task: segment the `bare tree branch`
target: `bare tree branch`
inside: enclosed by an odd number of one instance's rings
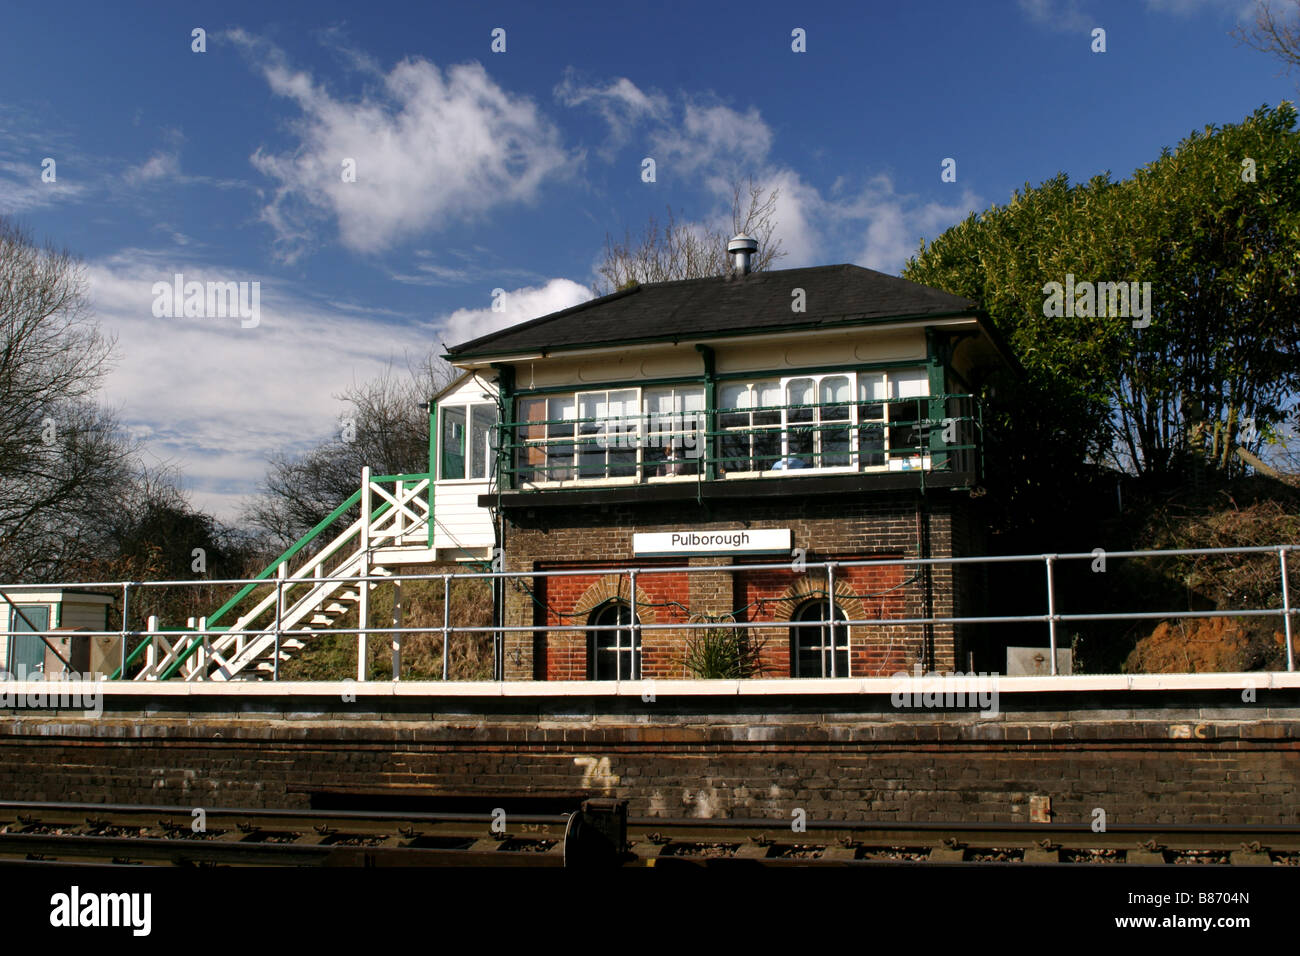
[[[604,259],[596,271],[600,277],[593,287],[598,296],[637,284],[729,275],[732,267],[726,252],[727,241],[734,235],[743,232],[759,240],[759,249],[750,267],[755,271],[765,270],[785,255],[776,232],[775,214],[779,188],[769,189],[751,178],[732,183],[733,194],[729,233],[724,227],[708,228],[698,224],[678,222],[670,207],[663,225],[652,215],[637,242],[628,232],[621,243],[606,235]]]
[[[1275,8],[1273,0],[1260,0],[1257,4],[1255,26],[1248,31],[1242,28],[1236,28],[1231,32],[1239,41],[1254,49],[1274,56],[1285,64],[1287,73],[1300,64],[1300,0],[1290,0],[1285,6],[1289,7],[1292,18],[1288,19],[1285,14],[1279,14]]]

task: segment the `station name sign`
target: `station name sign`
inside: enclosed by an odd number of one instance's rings
[[[633,551],[634,555],[657,556],[717,554],[742,554],[789,553],[792,543],[791,529],[773,529],[751,530],[740,529],[716,531],[682,531],[647,533],[633,533]]]

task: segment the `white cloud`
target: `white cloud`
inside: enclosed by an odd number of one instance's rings
[[[816,189],[803,181],[798,173],[788,168],[767,172],[762,181],[779,190],[773,219],[778,228],[777,236],[786,255],[778,261],[777,268],[794,268],[821,264],[824,245],[823,224],[828,213],[824,201]]]
[[[772,132],[755,107],[751,107],[743,113],[722,105],[703,105],[687,102],[681,123],[675,127],[664,126],[654,133],[650,155],[655,158],[660,177],[666,172],[687,176],[706,169],[714,179],[727,180],[736,170],[753,168],[764,163],[770,151],[773,138]]]
[[[405,355],[420,356],[433,344],[427,325],[379,319],[314,300],[306,290],[282,279],[177,258],[185,251],[128,250],[87,264],[91,300],[102,327],[118,339],[118,364],[105,383],[102,399],[120,408],[123,423],[145,440],[148,454],[175,463],[185,475],[197,506],[214,508],[220,518],[234,519],[241,496],[254,492],[265,473],[267,454],[280,447],[301,451],[330,434],[344,406],[332,396],[352,384],[378,376],[391,362],[401,369]],[[242,328],[240,319],[154,318],[152,284],[169,281],[178,271],[189,281],[260,281],[261,319],[256,328]]]
[[[853,192],[849,192],[842,183],[837,184],[841,196],[826,206],[835,221],[834,228],[848,242],[857,241],[852,261],[867,267],[892,274],[898,274],[908,257],[915,254],[922,238],[932,239],[973,211],[984,208],[982,197],[965,188],[949,202],[922,199],[913,195],[898,193],[890,176],[881,173]]]
[[[587,287],[567,279],[555,278],[540,287],[523,287],[506,293],[503,300],[504,308],[499,312],[493,311],[490,303],[483,308],[471,309],[463,308],[455,311],[441,320],[443,340],[447,346],[454,346],[484,335],[585,302],[593,297],[591,290]]]
[[[931,238],[982,205],[980,197],[965,189],[949,203],[896,193],[891,177],[882,174],[853,189],[838,181],[824,194],[794,169],[771,159],[776,135],[756,107],[741,110],[701,97],[681,97],[673,107],[659,94],[646,94],[628,79],[580,84],[570,70],[555,92],[565,105],[594,104],[610,125],[612,138],[627,137],[638,124],[649,125],[646,135],[660,180],[676,177],[702,186],[714,199],[714,207],[693,221],[677,223],[680,227],[702,233],[712,229],[730,230],[734,182],[752,177],[754,182],[778,191],[773,219],[784,256],[775,263],[775,268],[793,268],[848,260],[896,274],[924,237]],[[1081,16],[1073,0],[1021,0],[1021,7],[1033,18],[1060,24]]]
[[[57,203],[77,199],[86,193],[85,186],[72,184],[56,179],[53,183],[42,182],[42,168],[38,165],[0,161],[0,214],[19,214]],[[55,172],[57,177],[58,166],[56,158]]]
[[[155,153],[146,161],[138,166],[128,169],[125,175],[128,181],[134,184],[156,180],[179,177],[180,173],[179,153],[175,151],[168,151]]]
[[[385,75],[379,89],[349,100],[334,96],[306,72],[293,70],[276,47],[236,30],[228,35],[251,56],[273,92],[294,102],[302,115],[290,125],[299,142],[293,150],[279,155],[260,148],[250,157],[254,167],[279,184],[262,217],[275,230],[281,255],[288,260],[300,255],[315,238],[314,226],[321,218],[336,218],[341,242],[350,249],[373,254],[401,239],[480,215],[501,205],[534,200],[546,179],[567,174],[573,162],[560,144],[558,131],[529,99],[508,93],[476,62],[445,69],[418,57],[404,60]],[[342,182],[343,160],[355,160],[356,182]]]
[[[661,94],[644,92],[626,77],[621,77],[603,86],[581,82],[576,71],[570,67],[553,92],[562,105],[573,107],[587,105],[596,110],[609,126],[609,138],[601,150],[602,157],[609,161],[615,152],[627,142],[634,128],[646,120],[662,120],[668,116],[670,108],[668,98]]]
[[[84,156],[77,147],[76,138],[62,128],[49,126],[45,117],[8,103],[0,102],[0,214],[19,214],[58,203],[78,200],[86,197],[88,190],[77,176],[58,178],[60,169],[85,167]],[[55,182],[46,182],[43,178],[47,167],[44,163],[46,158],[54,160]]]

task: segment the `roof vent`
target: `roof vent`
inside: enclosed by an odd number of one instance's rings
[[[753,238],[741,232],[728,242],[727,251],[731,258],[734,271],[739,274],[750,274],[752,266],[752,258],[758,247],[758,242]]]

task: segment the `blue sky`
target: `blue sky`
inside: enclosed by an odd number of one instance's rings
[[[103,391],[151,456],[180,466],[196,505],[229,519],[258,484],[273,448],[302,449],[335,433],[341,389],[446,345],[589,298],[606,234],[637,230],[669,206],[684,221],[720,227],[730,207],[726,184],[739,173],[781,188],[778,217],[786,267],[848,261],[895,274],[922,239],[1061,170],[1077,181],[1106,170],[1121,178],[1198,127],[1239,121],[1260,105],[1296,98],[1296,78],[1280,75],[1278,63],[1228,36],[1253,10],[1250,0],[917,0],[911,3],[573,4],[325,3],[79,3],[18,5],[3,13],[4,56],[0,58],[0,211],[84,258],[96,318],[118,341],[118,362]],[[188,282],[260,282],[259,319],[155,317],[153,285],[180,272]],[[957,159],[957,182],[941,182],[941,162]],[[506,312],[491,311],[492,289],[506,289]],[[1106,52],[1091,52],[1093,28],[1106,30]],[[644,157],[656,159],[656,182],[641,181]],[[193,28],[206,30],[206,53],[191,50]],[[791,51],[793,29],[806,30],[806,53]],[[505,53],[491,52],[493,29],[505,29]],[[355,159],[356,182],[342,182],[342,160]],[[55,159],[55,182],[41,180],[45,158]]]

